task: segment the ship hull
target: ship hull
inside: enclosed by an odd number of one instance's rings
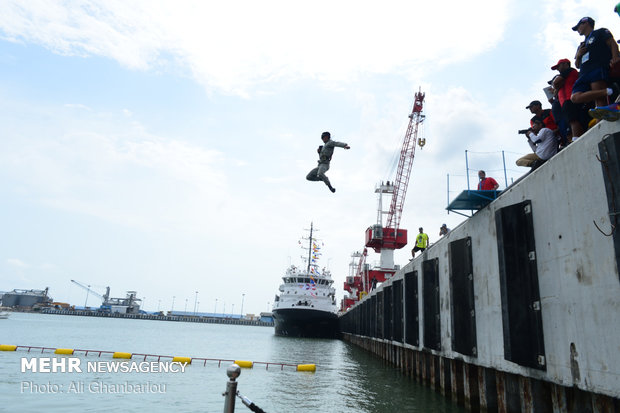
[[[337,315],[331,312],[312,309],[294,308],[286,308],[284,309],[277,309],[273,310],[273,316],[275,323],[275,334],[281,336],[299,337],[320,338],[337,338],[339,332]]]

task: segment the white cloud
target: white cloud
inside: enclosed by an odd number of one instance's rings
[[[0,176],[7,177],[6,199],[23,201],[27,205],[45,203],[51,217],[63,217],[68,210],[79,226],[83,216],[94,216],[109,224],[110,232],[130,234],[127,260],[112,256],[108,268],[90,268],[116,240],[70,237],[66,243],[81,251],[86,263],[79,269],[79,256],[58,257],[59,266],[70,267],[78,280],[85,268],[90,278],[113,278],[119,291],[130,281],[150,298],[162,293],[158,287],[179,298],[187,285],[220,296],[256,285],[255,297],[272,297],[288,256],[297,263],[296,239],[313,219],[327,242],[325,250],[339,284],[344,279],[350,251],[362,249],[364,229],[376,220],[375,182],[393,177],[385,170],[402,144],[412,100],[411,83],[427,92],[426,148],[417,151],[402,221],[403,228],[424,227],[434,241],[440,224],[445,221],[452,229],[463,218],[444,212],[446,173],[465,175],[464,150],[494,153],[472,157],[470,167],[490,170],[501,163],[500,149],[521,153],[530,149],[515,132],[530,116],[523,106],[540,92],[557,58],[571,56],[580,38],[569,29],[582,14],[597,17],[597,25],[617,26],[611,7],[588,9],[587,2],[544,2],[540,10],[549,24],[539,24],[540,16],[522,18],[536,4],[505,1],[461,2],[313,2],[265,1],[261,2],[35,1],[3,1],[0,6],[0,36],[13,41],[40,45],[62,55],[103,56],[135,71],[180,70],[211,91],[272,96],[283,90],[288,100],[300,98],[301,104],[282,103],[261,122],[249,119],[243,132],[226,112],[230,101],[211,111],[203,111],[209,122],[195,122],[177,134],[175,120],[149,119],[142,107],[89,102],[90,109],[75,101],[60,108],[48,103],[0,101],[3,123],[11,139],[0,139]],[[329,111],[339,111],[335,138],[352,144],[351,151],[339,151],[328,174],[338,191],[333,197],[322,183],[307,183],[303,177],[316,163],[317,136],[307,132],[308,124],[332,121]],[[501,62],[510,51],[489,55],[512,22],[509,8],[520,8],[521,18],[539,29],[542,60]],[[305,91],[298,95],[287,89],[288,81],[312,79],[294,86],[323,86],[340,92],[320,96],[339,100],[339,106],[304,108]],[[479,62],[490,65],[489,78],[468,83],[464,76],[483,77],[476,71],[462,72],[458,61]],[[541,75],[527,84],[516,84],[511,76],[527,69]],[[409,247],[397,252],[397,263],[410,258]],[[301,122],[279,125],[293,111]],[[452,79],[433,78],[429,72],[451,72]],[[450,188],[459,192],[466,186],[463,177]],[[219,105],[221,97],[213,93],[208,104]],[[536,42],[524,30],[519,41]],[[136,244],[155,242],[151,249]],[[10,266],[28,265],[16,259]],[[57,92],[47,101],[58,102]],[[38,282],[48,282],[45,273]],[[442,71],[449,64],[454,70]]]
[[[50,263],[36,264],[28,263],[20,259],[14,258],[7,258],[6,261],[7,265],[11,267],[16,268],[23,270],[28,269],[32,269],[48,271],[54,270],[57,268],[56,265]]]
[[[89,111],[93,110],[91,108],[85,105],[81,104],[65,104],[64,106],[67,108],[79,110],[84,110]]]
[[[562,58],[567,58],[573,61],[577,46],[584,39],[571,29],[581,17],[590,16],[595,20],[595,28],[607,27],[612,32],[618,41],[620,34],[618,15],[612,12],[615,2],[604,2],[576,0],[551,0],[544,3],[544,13],[548,20],[542,31],[538,35],[539,39],[549,56],[548,63],[550,67]]]
[[[225,201],[227,178],[220,167],[226,159],[220,152],[193,145],[183,140],[157,136],[147,132],[141,124],[127,119],[121,114],[85,113],[83,117],[66,119],[67,113],[61,110],[56,112],[52,120],[39,125],[20,126],[19,132],[28,138],[6,140],[0,145],[3,149],[0,159],[0,174],[12,177],[12,183],[26,193],[38,194],[39,201],[58,209],[96,216],[105,220],[129,226],[150,229],[172,229],[190,231],[198,231],[206,225],[204,217],[215,212],[218,204],[212,200],[217,192],[219,201]],[[38,119],[42,114],[31,111],[31,117]]]
[[[21,260],[14,258],[10,258],[6,260],[7,264],[13,267],[22,268],[29,268],[30,266]]]
[[[508,1],[487,0],[471,3],[457,1],[426,3],[397,0],[380,2],[340,1],[291,2],[282,0],[219,2],[187,1],[183,2],[123,1],[54,1],[35,0],[27,2],[11,1],[3,2],[0,15],[0,29],[5,39],[40,44],[57,53],[69,55],[100,55],[117,61],[128,68],[143,70],[173,65],[190,72],[202,85],[231,92],[244,93],[255,84],[302,78],[318,79],[328,83],[350,81],[365,73],[400,72],[411,77],[428,69],[429,63],[442,65],[472,57],[489,49],[501,40],[508,15]],[[483,24],[472,24],[481,14],[494,16]]]

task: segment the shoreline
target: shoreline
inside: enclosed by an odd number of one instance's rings
[[[82,310],[61,310],[48,308],[44,308],[39,311],[23,311],[11,309],[10,312],[34,313],[60,315],[93,317],[112,318],[133,319],[163,321],[188,322],[216,324],[243,325],[250,326],[271,327],[275,326],[273,322],[269,322],[257,320],[248,320],[232,318],[221,318],[193,316],[172,316],[162,315],[140,314],[110,313],[106,313],[94,311]]]

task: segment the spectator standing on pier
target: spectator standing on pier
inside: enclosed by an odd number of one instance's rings
[[[516,166],[522,166],[536,168],[557,153],[557,143],[554,132],[545,127],[542,119],[535,117],[532,120],[533,126],[526,134],[528,141],[528,143],[534,153],[523,156],[516,161]]]
[[[478,173],[479,181],[477,189],[480,190],[496,190],[499,188],[499,184],[491,177],[486,177],[485,171],[481,170]]]
[[[586,112],[583,104],[576,104],[571,99],[572,91],[573,87],[579,76],[579,72],[575,69],[571,67],[571,61],[565,58],[560,60],[550,69],[559,71],[559,76],[555,76],[553,86],[558,91],[557,96],[562,109],[562,113],[564,117],[569,123],[571,132],[571,138],[578,138],[584,133],[584,124],[587,124]],[[570,144],[571,139],[567,140]]]
[[[440,227],[439,236],[442,236],[447,235],[450,230],[445,223]]]
[[[584,17],[571,29],[584,36],[584,40],[579,46],[575,56],[575,64],[579,71],[579,76],[573,87],[571,99],[574,103],[584,103],[595,101],[597,107],[602,107],[608,104],[608,98],[616,92],[608,84],[609,67],[620,60],[620,51],[610,31],[604,28],[594,30],[595,22],[591,17]]]
[[[428,246],[429,242],[429,238],[427,234],[425,234],[422,227],[420,227],[419,230],[419,234],[417,234],[416,238],[416,242],[414,247],[412,250],[412,257],[415,257],[415,252],[419,251],[423,252]]]
[[[560,75],[556,75],[552,80],[548,81],[549,87],[551,90],[551,97],[548,99],[551,104],[551,111],[554,119],[558,127],[558,139],[562,146],[566,146],[570,139],[570,131],[569,124],[565,116],[563,115],[562,108],[558,95],[561,84],[563,84],[563,79]],[[546,89],[545,87],[545,93],[548,93]]]

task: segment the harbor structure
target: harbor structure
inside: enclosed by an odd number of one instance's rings
[[[3,307],[18,308],[30,308],[50,305],[49,304],[54,300],[48,295],[50,289],[47,287],[43,290],[38,290],[32,289],[28,290],[24,289],[15,289],[9,292],[4,293],[1,298],[1,304]]]
[[[91,289],[91,285],[87,285],[75,280],[70,281],[87,291],[85,306],[88,299],[88,295],[91,294],[102,300],[102,304],[98,307],[98,311],[110,313],[118,313],[137,314],[141,313],[141,299],[137,298],[137,291],[127,291],[125,298],[118,298],[110,297],[110,286],[106,287],[106,292],[102,295]]]
[[[195,323],[222,324],[239,325],[272,327],[274,324],[272,319],[268,318],[256,318],[252,319],[246,318],[242,318],[237,315],[233,317],[229,315],[200,313],[195,314],[192,312],[169,312],[167,315],[162,312],[156,313],[148,313],[144,312],[136,313],[110,312],[99,311],[91,309],[84,309],[74,308],[60,309],[49,307],[40,309],[42,314],[47,314],[73,316],[134,319],[144,320],[163,321],[190,322]]]
[[[407,230],[399,227],[415,154],[416,146],[424,147],[426,141],[421,131],[425,117],[423,110],[425,95],[420,89],[414,96],[414,102],[409,116],[409,123],[403,140],[395,179],[391,181],[382,182],[376,186],[375,191],[378,195],[377,222],[365,230],[365,244],[362,252],[353,252],[349,275],[344,282],[344,288],[348,293],[341,302],[341,310],[347,310],[370,291],[377,283],[382,282],[391,277],[401,267],[394,264],[394,251],[407,245]],[[380,254],[379,266],[372,268],[365,262],[369,252],[368,248],[372,248],[375,252]],[[389,209],[384,211],[383,200],[385,196],[390,198]]]
[[[620,412],[620,300],[618,208],[620,204],[620,123],[602,121],[543,165],[513,184],[484,206],[472,201],[473,215],[373,290],[340,317],[342,339],[367,349],[473,411],[514,412]]]

